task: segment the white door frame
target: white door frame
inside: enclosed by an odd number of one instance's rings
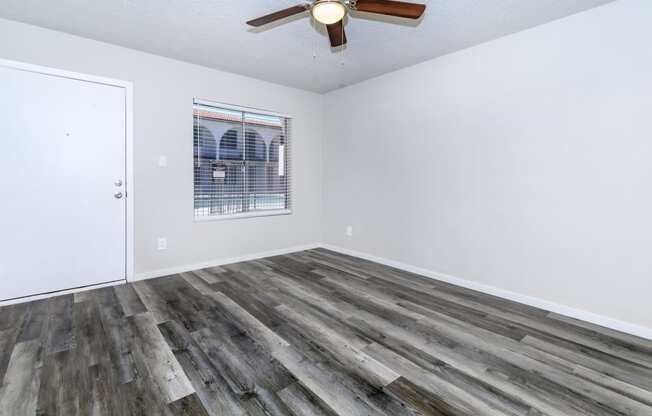
[[[134,277],[134,191],[133,158],[133,82],[96,76],[79,73],[42,66],[15,61],[0,59],[0,67],[2,67],[36,73],[107,85],[124,88],[125,92],[125,148],[126,152],[125,169],[126,222],[126,265],[125,275],[126,281],[132,281]],[[68,291],[51,293],[49,296],[54,296]],[[26,297],[19,300],[23,302],[31,299]],[[38,297],[47,297],[47,294]]]

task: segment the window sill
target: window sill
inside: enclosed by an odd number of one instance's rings
[[[220,221],[226,220],[239,219],[261,217],[273,216],[286,215],[292,214],[292,210],[286,209],[281,210],[275,210],[252,212],[238,214],[218,215],[195,218],[194,219],[195,222]]]

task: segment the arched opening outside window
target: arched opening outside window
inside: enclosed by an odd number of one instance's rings
[[[266,161],[267,151],[267,147],[263,138],[256,130],[248,128],[245,132],[245,145],[246,161]]]
[[[216,159],[217,147],[216,141],[214,136],[208,128],[201,124],[201,121],[196,121],[194,124],[194,157],[201,160],[204,159]]]
[[[230,129],[221,137],[220,142],[219,148],[220,152],[219,160],[242,160],[242,147],[239,142],[240,140],[240,131],[236,129]]]
[[[279,149],[281,142],[281,137],[277,136],[270,142],[269,149],[269,156],[268,160],[271,162],[278,162],[279,160]]]

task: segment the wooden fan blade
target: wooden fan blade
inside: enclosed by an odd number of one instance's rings
[[[346,35],[344,31],[343,25],[343,21],[341,20],[338,22],[330,25],[326,25],[329,36],[330,42],[332,47],[335,47],[343,45],[347,43]]]
[[[288,17],[307,11],[308,9],[307,5],[304,4],[295,6],[282,10],[251,20],[245,23],[251,26],[257,27]]]
[[[427,6],[423,4],[411,3],[389,0],[357,0],[355,4],[355,10],[359,11],[386,15],[413,19],[417,19],[421,17]]]

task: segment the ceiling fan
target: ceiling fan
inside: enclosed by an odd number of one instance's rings
[[[313,1],[288,8],[248,21],[248,25],[258,27],[295,15],[309,11],[317,21],[326,25],[332,47],[340,46],[347,43],[342,20],[350,10],[413,19],[420,19],[426,8],[425,4],[420,4],[389,0],[313,0]]]

